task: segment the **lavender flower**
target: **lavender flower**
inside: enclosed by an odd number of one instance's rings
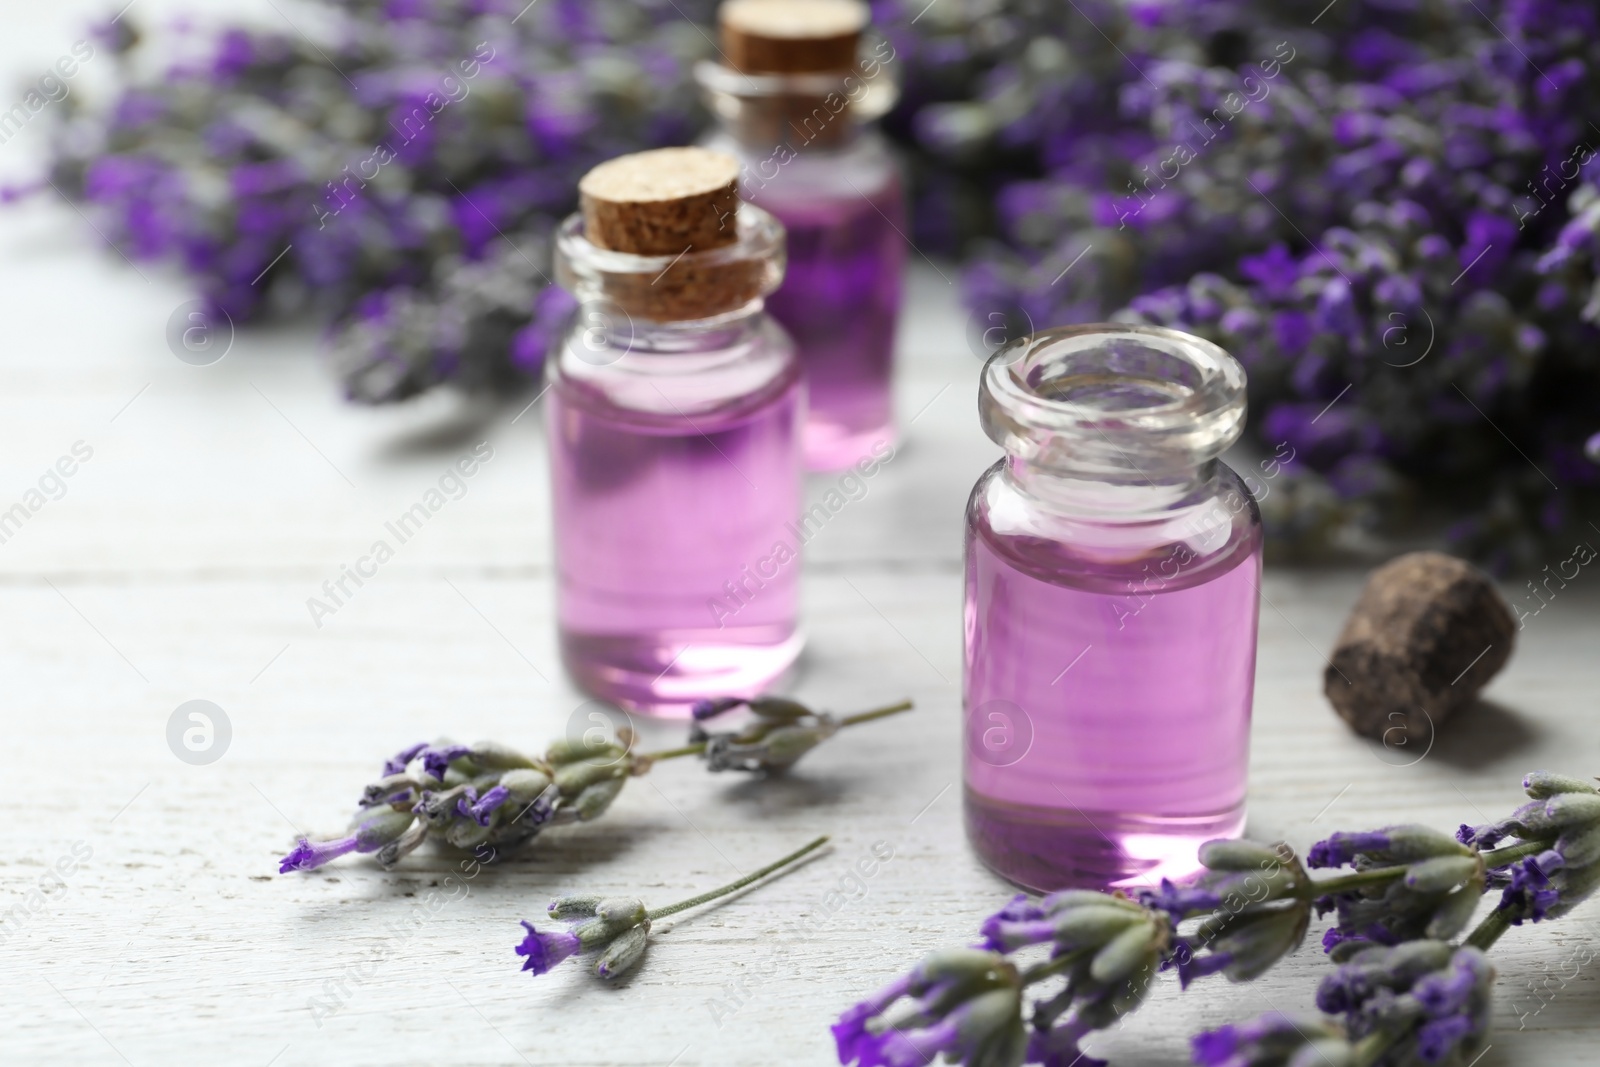
[[[1600,887],[1600,788],[1594,781],[1538,771],[1524,778],[1524,787],[1531,800],[1505,819],[1479,827],[1462,826],[1457,838],[1482,850],[1516,840],[1521,844],[1500,848],[1510,858],[1498,863],[1496,853],[1485,854],[1490,867],[1489,885],[1503,890],[1499,910],[1513,926],[1565,915]]]
[[[1426,1064],[1447,1062],[1454,1053],[1470,1059],[1478,1050],[1488,1030],[1491,987],[1496,974],[1483,953],[1474,947],[1457,948],[1442,942],[1422,940],[1390,948],[1369,947],[1356,954],[1320,984],[1317,1003],[1325,1012],[1344,1015],[1346,1030],[1354,1041],[1381,1034],[1396,1051],[1375,1061],[1388,1066],[1404,1063],[1400,1050],[1414,1046],[1416,1058]]]
[[[1394,870],[1394,878],[1354,886],[1318,897],[1318,911],[1337,911],[1337,924],[1323,944],[1339,960],[1368,944],[1391,945],[1420,938],[1451,938],[1470,921],[1486,884],[1486,870],[1475,850],[1447,835],[1421,826],[1409,825],[1362,833],[1337,833],[1312,847],[1308,860],[1312,867],[1352,866],[1358,873],[1387,868]]]
[[[528,930],[524,941],[515,948],[516,954],[526,957],[521,969],[534,972],[535,977],[548,973],[566,959],[578,953],[583,947],[583,941],[572,932],[562,930],[541,932],[525,920],[521,924]]]
[[[187,271],[212,305],[239,323],[276,314],[314,312],[335,324],[334,363],[351,398],[368,403],[400,400],[447,382],[466,389],[508,392],[526,385],[571,306],[548,296],[548,232],[573,207],[576,181],[592,164],[622,151],[687,141],[704,120],[689,68],[712,49],[707,36],[683,30],[684,19],[709,22],[713,0],[677,0],[676,6],[593,0],[577,20],[571,2],[528,5],[516,0],[447,0],[406,4],[322,0],[327,30],[316,38],[242,26],[219,27],[200,60],[161,67],[120,60],[147,38],[124,15],[100,42],[118,52],[120,90],[106,105],[89,111],[74,93],[51,111],[59,121],[49,176],[61,190],[80,199],[111,242],[132,259],[168,259]]]
[[[1228,1025],[1194,1036],[1191,1046],[1193,1063],[1202,1067],[1284,1067],[1353,1067],[1357,1062],[1354,1051],[1337,1027],[1316,1018],[1297,1018],[1272,1011],[1246,1023]]]
[[[573,898],[559,898],[550,905],[550,914],[582,918],[564,931],[540,931],[524,920],[527,935],[514,951],[525,958],[522,969],[537,976],[546,974],[566,959],[581,952],[600,951],[593,968],[597,976],[608,979],[620,976],[642,958],[650,928],[651,916],[640,899],[628,897],[599,900],[590,905],[573,903]]]
[[[603,813],[629,775],[638,772],[640,765],[628,757],[629,735],[616,744],[604,744],[580,751],[554,745],[544,758],[532,758],[499,743],[484,742],[471,746],[443,743],[410,745],[383,765],[384,776],[365,788],[357,818],[387,831],[380,839],[371,835],[316,845],[302,844],[282,862],[282,871],[310,870],[351,852],[376,852],[381,866],[392,867],[432,835],[453,847],[477,850],[487,845],[491,856],[527,843],[547,826],[586,820]]]
[[[516,954],[525,958],[521,969],[537,976],[545,975],[567,959],[583,953],[598,953],[591,970],[602,979],[614,979],[632,969],[644,956],[653,921],[732,894],[790,865],[823,846],[829,840],[826,836],[817,838],[796,851],[729,884],[666,907],[649,910],[639,898],[572,895],[555,898],[546,909],[552,919],[569,922],[568,929],[542,930],[523,920],[526,936],[515,948]]]
[[[1339,1019],[1298,1019],[1275,1013],[1201,1034],[1193,1042],[1193,1061],[1203,1067],[1383,1067],[1466,1062],[1485,1044],[1494,972],[1483,953],[1516,924],[1564,915],[1600,883],[1600,841],[1590,835],[1600,816],[1600,788],[1586,780],[1536,771],[1523,782],[1533,802],[1490,827],[1464,827],[1460,839],[1414,824],[1331,836],[1311,849],[1312,866],[1341,869],[1314,880],[1286,846],[1215,840],[1199,850],[1204,872],[1182,885],[1167,881],[1130,899],[1125,894],[1069,889],[1038,899],[1019,894],[982,922],[980,947],[935,954],[923,966],[847,1012],[833,1028],[842,1064],[920,1063],[937,1053],[973,1067],[1042,1063],[1050,1067],[1097,1063],[1080,1048],[1085,1036],[1111,1026],[1140,1004],[1157,969],[1176,968],[1182,987],[1215,973],[1239,982],[1257,978],[1302,943],[1313,908],[1339,912],[1323,943],[1337,966],[1318,988],[1318,1007]],[[978,991],[1002,985],[1010,996],[1053,981],[1062,984],[1023,1013],[1030,1040],[1021,1054],[1002,1036],[988,1044],[967,1042],[961,1025],[940,1023]],[[1500,904],[1457,946],[1446,941],[1463,929],[1490,884],[1506,889]],[[1526,835],[1527,840],[1485,852],[1486,843]],[[908,997],[914,1002],[899,1018],[891,1018],[892,1008]]]
[[[682,747],[651,753],[635,753],[633,733],[623,729],[613,742],[587,736],[556,740],[537,758],[495,741],[464,745],[445,742],[410,744],[383,763],[380,778],[364,787],[355,823],[374,826],[354,836],[312,844],[304,840],[282,863],[282,870],[311,870],[351,852],[375,853],[380,866],[391,868],[430,838],[493,859],[529,843],[547,828],[589,821],[604,815],[631,778],[649,772],[658,761],[706,753],[714,747],[712,736]],[[785,698],[764,697],[737,701],[762,715],[755,727],[747,727],[727,758],[750,762],[756,770],[786,769],[819,742],[844,727],[864,723],[909,709],[909,701],[837,719],[815,713]],[[711,758],[711,770],[723,769]],[[808,735],[796,742],[796,732]]]
[[[932,954],[910,973],[846,1012],[832,1028],[841,1064],[859,1063],[863,1067],[920,1067],[942,1053],[963,1062],[1021,1064],[1028,1043],[1021,1016],[1020,978],[1017,972],[1000,954],[974,949],[955,949]],[[906,997],[913,1003],[892,1019],[888,1011]]]
[[[1184,989],[1200,978],[1222,973],[1232,981],[1248,981],[1269,969],[1302,943],[1311,917],[1310,882],[1296,855],[1283,843],[1270,847],[1246,841],[1211,841],[1202,846],[1199,857],[1207,872],[1182,888],[1164,880],[1160,889],[1143,891],[1139,897],[1146,906],[1166,911],[1174,925],[1193,915],[1203,919],[1189,934],[1178,936],[1164,966],[1175,966]]]
[[[378,851],[400,839],[412,825],[415,817],[409,813],[384,809],[360,820],[349,835],[338,839],[313,842],[304,837],[299,838],[296,847],[280,861],[280,874],[293,870],[309,871],[343,855],[353,852],[369,853]]]
[[[773,697],[729,698],[701,701],[693,707],[689,746],[697,746],[711,772],[734,770],[756,773],[780,773],[787,770],[808,752],[837,733],[839,729],[908,710],[912,703],[906,701],[839,719],[825,712],[816,712],[792,699]],[[701,723],[740,708],[749,709],[751,720],[739,729],[717,732],[706,730]]]

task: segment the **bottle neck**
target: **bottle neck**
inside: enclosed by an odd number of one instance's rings
[[[851,146],[860,132],[891,109],[899,96],[892,68],[894,53],[887,41],[879,41],[852,70],[809,74],[744,74],[719,63],[703,61],[695,66],[695,76],[704,93],[710,111],[716,116],[724,133],[750,152],[808,153],[839,150]]]
[[[719,127],[722,133],[739,144],[746,153],[771,152],[779,164],[784,153],[803,154],[844,150],[855,144],[862,130],[871,124],[852,113],[847,101],[834,101],[843,105],[838,111],[831,111],[828,98],[799,95],[777,95],[745,101],[735,114],[719,116]]]
[[[757,298],[737,310],[711,318],[661,322],[632,318],[602,300],[578,308],[563,351],[562,368],[568,376],[584,378],[613,374],[683,374],[715,369],[720,362],[739,359],[757,339],[766,320],[762,298]]]
[[[1221,464],[1213,459],[1195,466],[1131,469],[1121,475],[1036,463],[1011,453],[1006,459],[1006,476],[1020,493],[1039,506],[1058,515],[1096,519],[1101,522],[1143,522],[1182,511],[1214,499],[1219,490]]]

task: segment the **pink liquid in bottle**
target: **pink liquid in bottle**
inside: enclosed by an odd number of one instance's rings
[[[803,405],[797,365],[790,360],[787,370],[756,393],[688,412],[659,398],[651,411],[625,405],[592,385],[564,380],[550,392],[547,416],[550,431],[561,651],[568,668],[582,688],[630,708],[682,716],[701,697],[758,694],[793,662],[802,641],[797,628],[799,559],[778,547],[795,545],[786,528],[797,520],[801,488],[796,444]]]
[[[979,479],[968,509],[965,618],[966,814],[968,837],[981,858],[1004,877],[1032,889],[1150,885],[1195,873],[1199,845],[1243,831],[1257,627],[1261,544],[1260,514],[1239,479],[1214,457],[1236,438],[1243,414],[1243,372],[1227,353],[1187,335],[1138,327],[1106,326],[1046,331],[997,354],[985,371],[982,405],[986,430],[1012,454]]]
[[[966,704],[970,730],[990,737],[970,747],[966,766],[968,833],[983,857],[1014,880],[1041,891],[1074,886],[1148,885],[1194,872],[1197,847],[1209,839],[1237,836],[1243,828],[1260,568],[1259,535],[1239,540],[1224,557],[1184,571],[1180,549],[1132,567],[1064,567],[1055,546],[997,534],[983,524],[969,535]],[[1163,579],[1162,563],[1176,577]]]
[[[809,411],[804,437],[806,464],[812,470],[839,470],[869,455],[874,444],[893,443],[891,384],[892,358],[900,301],[904,254],[902,193],[898,177],[891,168],[876,173],[877,187],[862,195],[850,190],[828,196],[778,195],[778,187],[754,197],[783,221],[788,233],[788,265],[783,285],[768,301],[769,312],[794,336],[808,381]]]

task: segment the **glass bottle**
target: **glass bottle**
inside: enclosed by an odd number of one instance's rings
[[[984,431],[1008,453],[977,481],[967,511],[965,614],[965,809],[968,836],[982,859],[1002,876],[1031,889],[1149,885],[1195,872],[1199,844],[1243,831],[1257,627],[1262,533],[1256,502],[1219,456],[1241,434],[1245,414],[1245,374],[1239,363],[1216,345],[1178,331],[1148,326],[1097,324],[1048,330],[1014,341],[991,356],[981,378],[979,408]]]
[[[696,66],[696,76],[720,125],[704,143],[741,161],[741,195],[777,216],[788,232],[788,265],[784,283],[768,302],[768,309],[796,340],[807,378],[809,411],[804,436],[806,467],[818,471],[841,469],[894,442],[891,385],[892,357],[902,292],[906,224],[903,188],[899,170],[874,122],[892,106],[897,94],[890,68],[894,51],[886,40],[870,40],[857,52],[854,34],[842,69],[806,70],[805,38],[769,39],[758,61],[745,60],[751,51],[737,47],[724,4],[721,52],[741,63],[739,68],[710,60]],[[798,0],[791,8],[818,1]]]
[[[793,344],[762,306],[783,275],[782,225],[761,209],[740,205],[734,244],[673,257],[636,255],[602,248],[586,239],[581,214],[565,220],[557,235],[557,278],[581,303],[572,325],[548,366],[547,421],[550,451],[559,638],[564,664],[582,689],[627,708],[674,717],[687,716],[695,700],[725,695],[756,696],[791,665],[804,642],[798,627],[798,543],[788,530],[799,517],[802,475],[799,445],[805,395]],[[662,295],[677,277],[712,283],[678,293],[676,308]]]

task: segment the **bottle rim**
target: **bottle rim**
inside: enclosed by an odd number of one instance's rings
[[[980,386],[980,419],[988,436],[1012,455],[1036,465],[1094,473],[1146,475],[1152,480],[1196,467],[1219,456],[1242,435],[1247,407],[1245,370],[1238,360],[1209,340],[1166,327],[1121,323],[1093,323],[1042,330],[1016,339],[997,350],[986,363]]]
[[[880,118],[893,109],[899,98],[894,54],[882,59],[868,45],[887,40],[867,32],[863,37],[857,65],[847,70],[801,73],[745,73],[716,60],[700,60],[693,66],[693,74],[711,110],[725,119],[735,119],[743,106],[764,101],[796,98],[825,100],[837,94],[845,99],[853,122],[869,122]],[[869,75],[865,71],[869,64],[876,65],[876,72]]]

